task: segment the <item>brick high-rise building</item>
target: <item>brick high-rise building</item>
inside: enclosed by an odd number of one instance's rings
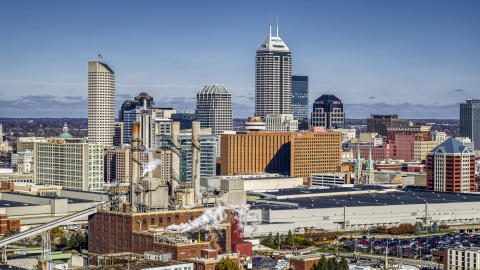
[[[102,144],[105,146],[112,146],[113,144],[115,120],[115,75],[112,69],[107,64],[97,61],[93,61],[88,63],[88,139],[89,143]]]
[[[367,125],[366,132],[375,132],[382,136],[387,136],[387,126],[389,125],[398,126],[403,125],[404,121],[403,119],[399,118],[398,119],[398,115],[384,115],[372,114],[370,118],[367,118]]]
[[[406,125],[399,125],[401,126],[393,125],[387,125],[387,140],[390,141],[394,141],[396,135],[412,135],[421,134],[423,140],[430,140],[431,136],[431,127],[424,123],[420,123],[414,124],[410,122]]]
[[[341,163],[341,133],[337,132],[248,132],[245,134],[222,134],[221,143],[222,153],[226,153],[221,155],[221,175],[230,175],[238,173],[256,173],[263,172],[287,174],[293,177],[303,177],[305,182],[311,173],[320,173],[335,172]]]
[[[450,138],[445,141],[430,151],[427,155],[427,190],[442,191],[467,193],[475,191],[475,154],[470,151],[463,144],[452,138]]]

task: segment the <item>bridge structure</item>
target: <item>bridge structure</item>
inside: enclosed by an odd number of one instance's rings
[[[42,233],[42,254],[41,258],[43,261],[47,261],[51,260],[51,251],[50,234],[50,230],[58,226],[63,225],[76,220],[96,213],[98,205],[92,207],[82,211],[77,212],[67,216],[62,217],[53,221],[25,231],[11,236],[0,239],[0,245],[2,252],[2,262],[7,264],[6,248],[8,244],[14,243],[28,237],[34,236]]]

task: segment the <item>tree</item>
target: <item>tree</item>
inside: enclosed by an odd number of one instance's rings
[[[434,233],[438,233],[439,231],[439,227],[437,222],[436,221],[432,224],[431,228],[431,232]]]
[[[6,237],[11,235],[10,231],[8,230],[7,229],[4,235]]]
[[[292,233],[290,229],[288,232],[288,234],[285,241],[287,245],[293,245],[294,241],[294,238]]]
[[[330,258],[329,258],[327,262],[328,269],[331,270],[335,270],[337,269],[337,265],[336,258],[334,257]]]
[[[318,263],[317,270],[329,270],[328,265],[327,259],[322,254],[322,256],[319,261]]]
[[[59,244],[63,247],[69,246],[68,245],[68,241],[66,237],[65,236],[61,238],[59,242]]]
[[[345,257],[342,257],[338,265],[337,270],[349,270],[349,266],[348,262]]]
[[[65,232],[59,227],[55,227],[50,230],[50,239],[53,245],[54,244],[56,243],[56,239],[60,239],[65,236]]]
[[[273,245],[274,243],[274,241],[272,233],[270,232],[266,240],[266,241],[269,245]]]
[[[274,240],[276,245],[278,246],[280,243],[279,244],[279,239],[280,237],[278,232],[277,232]]]
[[[286,239],[283,233],[281,236],[280,234],[280,243],[284,243]]]
[[[422,234],[422,223],[420,222],[416,222],[415,225],[415,234],[418,235]]]
[[[240,270],[239,266],[238,265],[235,261],[231,259],[227,256],[228,257],[223,257],[215,267],[215,270]]]

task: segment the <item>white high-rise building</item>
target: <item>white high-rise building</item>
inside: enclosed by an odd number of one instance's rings
[[[105,146],[112,146],[113,142],[115,123],[115,75],[112,69],[107,64],[96,61],[91,61],[88,65],[88,137],[89,143],[96,144],[102,144]]]
[[[278,21],[276,35],[272,37],[271,26],[269,35],[256,52],[255,81],[255,115],[265,119],[267,114],[291,114],[291,78],[292,62],[291,53],[289,49],[283,41],[278,35]]]
[[[265,129],[266,131],[277,132],[298,131],[298,120],[294,120],[294,118],[293,114],[268,114],[265,118]]]
[[[232,130],[233,124],[231,102],[231,93],[226,90],[224,86],[214,85],[208,85],[210,86],[205,86],[197,93],[196,116],[196,121],[200,122],[201,128],[211,128],[214,135],[220,135],[225,131]]]

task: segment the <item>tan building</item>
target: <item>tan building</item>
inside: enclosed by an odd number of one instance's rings
[[[417,140],[417,136],[415,136],[414,147],[414,160],[420,161],[425,160],[426,160],[427,154],[430,151],[441,143],[443,141],[435,141],[437,140],[431,141],[427,141]]]
[[[28,173],[14,172],[16,173],[10,172],[12,173],[0,173],[0,182],[6,182],[10,183],[17,182],[21,182],[34,183],[34,173]]]
[[[62,186],[52,185],[39,185],[31,183],[24,183],[26,182],[20,183],[16,182],[14,185],[14,192],[20,193],[21,194],[25,194],[39,196],[54,196],[59,195],[59,191],[62,190]]]
[[[21,137],[17,138],[17,153],[23,152],[26,150],[33,150],[34,148],[34,144],[40,142],[46,142],[46,138],[42,137]]]
[[[241,173],[257,173],[261,172],[287,174],[293,177],[302,177],[306,181],[311,173],[322,173],[335,172],[341,163],[341,133],[337,132],[247,132],[247,134],[223,134],[221,141],[222,154],[221,161],[221,175],[231,175]]]

